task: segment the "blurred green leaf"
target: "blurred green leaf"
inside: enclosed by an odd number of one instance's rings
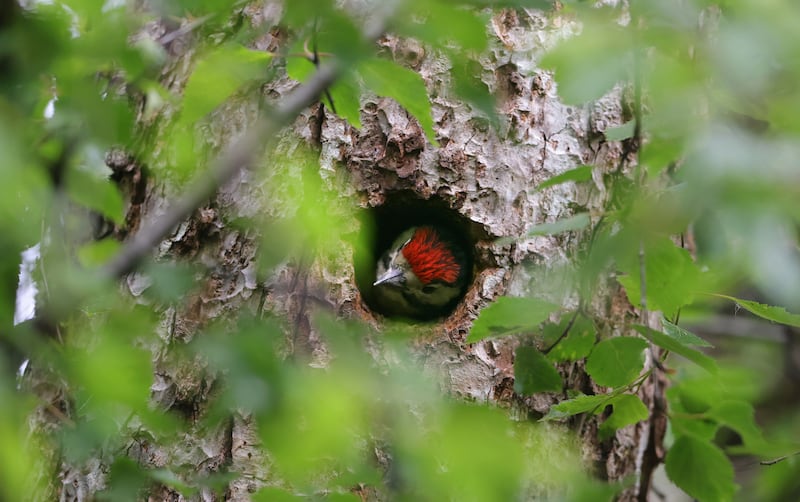
[[[581,166],[568,170],[545,181],[536,187],[536,191],[540,191],[546,188],[550,187],[570,181],[581,182],[590,181],[592,178],[592,166],[588,165],[581,165]]]
[[[303,26],[311,24],[318,18],[325,18],[330,15],[334,8],[334,2],[331,0],[297,0],[287,4],[283,13],[283,21],[291,26]]]
[[[93,267],[101,265],[105,263],[114,256],[120,250],[121,244],[117,241],[113,239],[104,239],[99,241],[93,241],[83,245],[78,249],[77,256],[81,264],[85,267]]]
[[[152,380],[149,354],[131,347],[126,343],[105,340],[87,354],[75,360],[73,369],[79,382],[84,386],[91,397],[98,405],[104,406],[122,402],[133,409],[146,409],[149,387]]]
[[[715,404],[706,412],[706,416],[713,419],[719,424],[729,427],[738,433],[744,445],[738,450],[753,454],[766,455],[778,455],[782,452],[767,444],[760,429],[755,420],[755,411],[752,405],[742,400],[727,400]]]
[[[116,94],[120,91],[111,80],[91,83],[89,77],[81,75],[81,78],[71,80],[65,79],[59,81],[59,98],[55,105],[55,114],[47,124],[47,129],[69,131],[69,136],[84,135],[89,138],[91,143],[102,148],[107,148],[115,144],[128,144],[131,140],[131,135],[134,129],[134,115],[129,103]]]
[[[608,141],[620,141],[632,137],[634,133],[635,129],[635,121],[631,120],[622,125],[609,128],[605,130],[604,135]]]
[[[795,327],[800,327],[800,315],[789,313],[782,307],[773,306],[762,304],[752,301],[745,300],[730,296],[717,294],[713,295],[733,301],[738,305],[752,313],[762,318],[775,322]]]
[[[667,474],[671,480],[688,494],[701,502],[722,502],[732,500],[737,488],[734,482],[734,471],[730,462],[722,451],[714,445],[689,436],[680,436],[675,442],[666,455],[665,465]]]
[[[249,49],[236,45],[225,45],[214,49],[200,58],[186,85],[183,95],[183,108],[181,116],[181,124],[192,125],[213,110],[244,84],[266,74],[266,68],[273,55],[268,53]]]
[[[143,267],[144,277],[152,283],[148,288],[148,293],[152,294],[160,301],[169,303],[183,299],[196,285],[195,271],[191,266],[181,263],[166,263],[150,262]]]
[[[277,353],[283,334],[281,326],[273,319],[255,319],[242,317],[234,335],[224,332],[217,327],[194,343],[193,348],[208,361],[210,366],[226,375],[226,387],[219,404],[224,415],[230,409],[242,409],[264,418],[270,418],[282,408],[284,402],[286,389],[286,376]]]
[[[535,348],[522,346],[516,349],[514,364],[514,391],[520,394],[528,395],[540,392],[557,392],[562,390],[563,383],[560,375],[551,361]]]
[[[296,502],[301,500],[306,501],[308,497],[301,495],[296,495],[284,489],[273,487],[265,487],[260,489],[251,496],[254,502]]]
[[[358,129],[362,127],[360,112],[360,102],[361,90],[358,82],[346,75],[338,79],[328,90],[333,101],[334,108],[332,108],[328,102],[328,109],[335,109],[336,114],[348,121],[349,124]],[[325,96],[326,101],[327,103],[327,96]]]
[[[678,309],[692,302],[701,280],[701,273],[686,249],[679,248],[666,237],[660,237],[652,242],[644,244],[644,263],[648,308],[652,310],[659,310],[671,317]],[[619,268],[628,275],[618,277],[618,281],[623,285],[632,304],[640,306],[640,289],[641,283],[639,257],[639,253],[630,253],[627,258],[619,261]]]
[[[682,340],[680,341],[675,338],[647,327],[640,325],[635,325],[632,327],[656,345],[662,348],[680,355],[693,362],[711,373],[716,373],[718,369],[716,362],[711,358],[699,351],[685,344]]]
[[[495,130],[499,130],[500,121],[497,111],[496,96],[490,92],[489,87],[480,79],[483,68],[478,61],[471,58],[455,57],[453,61],[453,67],[451,71],[455,93],[487,117]]]
[[[515,425],[501,411],[487,407],[453,403],[442,408],[437,416],[431,416],[433,427],[420,427],[418,421],[412,421],[405,426],[411,428],[395,446],[395,459],[402,486],[406,492],[404,500],[442,500],[446,499],[463,500],[512,500],[518,495],[525,467],[524,456],[524,442],[533,441],[535,432]],[[543,465],[541,475],[545,476],[547,467]],[[557,462],[557,455],[553,455],[553,462]]]
[[[631,394],[621,394],[611,401],[613,408],[613,412],[601,425],[599,429],[599,436],[602,441],[612,436],[617,430],[626,426],[634,424],[647,419],[650,412],[638,396]]]
[[[347,477],[339,476],[338,483],[346,484],[359,482],[374,483],[380,478],[375,467],[366,464],[367,453],[362,438],[366,437],[370,417],[376,404],[369,400],[379,383],[376,379],[366,380],[362,371],[342,365],[326,369],[299,369],[291,374],[290,381],[297,391],[285,394],[281,407],[275,414],[263,417],[259,429],[265,446],[274,457],[276,467],[284,477],[298,487],[313,487],[321,473],[350,473]]]
[[[647,342],[639,338],[627,337],[614,337],[602,341],[596,345],[587,359],[586,370],[595,382],[599,385],[609,387],[620,387],[633,381],[642,371],[645,359],[644,351],[647,347]]]
[[[533,8],[545,10],[549,9],[553,7],[553,0],[465,0],[458,2],[462,4],[471,5],[480,8],[492,7],[495,8],[508,7]]]
[[[616,499],[620,492],[626,487],[626,483],[607,483],[591,479],[574,487],[574,492],[570,493],[569,502],[610,502]]]
[[[693,366],[686,368],[686,372],[682,374],[680,379],[676,379],[667,391],[667,395],[670,400],[670,406],[677,406],[688,413],[695,415],[705,413],[718,403],[726,401],[738,401],[743,400],[751,402],[761,398],[760,386],[758,380],[761,376],[752,369],[747,367],[726,365],[720,364],[717,372],[711,373]]]
[[[718,427],[716,423],[710,420],[703,420],[696,416],[685,416],[678,413],[682,410],[670,408],[676,415],[671,416],[669,423],[672,433],[676,435],[683,435],[690,436],[698,440],[711,443],[717,435]]]
[[[336,114],[346,120],[356,128],[361,128],[360,113],[360,105],[361,87],[354,74],[350,73],[345,73],[332,84],[327,90],[333,100],[333,108],[324,92],[322,98],[330,111],[335,110]],[[313,63],[308,59],[301,57],[289,57],[286,64],[288,76],[303,83],[317,71]],[[295,50],[300,50],[299,46],[295,46]]]
[[[552,348],[547,355],[548,359],[559,362],[568,361],[576,361],[588,356],[594,346],[596,339],[596,332],[594,327],[590,320],[583,316],[579,315],[570,329],[569,333],[554,346]],[[561,336],[570,319],[563,319],[559,325],[549,326],[545,330],[554,329],[555,333],[545,338],[547,340],[552,339],[554,340]]]
[[[371,90],[380,96],[393,98],[418,120],[426,136],[432,145],[438,146],[433,125],[431,106],[425,84],[419,74],[388,60],[379,58],[372,58],[361,61],[358,66],[358,72]]]
[[[104,491],[98,493],[98,500],[122,501],[129,501],[134,502],[141,499],[141,496],[148,484],[149,480],[147,475],[144,469],[138,465],[135,461],[124,456],[117,456],[110,468],[108,484]]]
[[[100,213],[118,225],[124,224],[124,203],[117,187],[107,178],[102,178],[93,173],[78,168],[68,170],[66,181],[67,190],[72,199],[84,206]]]
[[[12,378],[8,378],[16,368],[9,368],[6,364],[5,354],[0,354],[0,400],[3,404],[0,408],[0,499],[13,500],[23,494],[30,496],[42,495],[45,489],[36,482],[37,466],[44,462],[45,448],[32,448],[29,421],[36,405],[34,400],[14,387]]]
[[[315,50],[321,63],[334,56],[344,67],[349,67],[361,58],[369,56],[373,52],[372,48],[364,39],[361,32],[360,23],[342,9],[338,8],[329,0],[298,0],[285,6],[284,21],[294,28],[295,41],[290,52],[291,56],[303,55],[311,58]]]
[[[557,234],[563,232],[579,230],[589,226],[590,222],[590,217],[588,213],[580,213],[575,215],[568,217],[553,223],[545,223],[533,226],[528,230],[527,235],[529,236]]]
[[[400,17],[399,21],[403,21],[398,28],[401,33],[427,43],[434,46],[445,47],[454,44],[467,51],[481,51],[486,48],[487,42],[485,21],[479,17],[475,11],[457,5],[453,2],[438,0],[414,0],[409,2],[407,7],[415,16]]]
[[[185,496],[191,496],[196,494],[199,490],[187,484],[174,472],[168,469],[156,469],[148,472],[150,478],[166,486],[168,486],[178,491]]]
[[[332,502],[362,502],[363,498],[353,493],[343,492],[336,492],[332,493],[328,493],[324,500]]]
[[[493,336],[502,336],[535,330],[548,316],[559,308],[557,305],[544,301],[531,298],[501,297],[480,312],[479,317],[475,320],[469,335],[466,340],[467,343],[474,343]]]
[[[665,319],[662,319],[662,325],[664,329],[664,334],[674,339],[683,345],[688,346],[706,347],[710,348],[714,347],[711,344],[694,334],[672,323]]]
[[[580,104],[597,99],[609,92],[614,85],[629,78],[628,72],[632,65],[632,46],[633,38],[630,32],[622,27],[600,21],[586,20],[581,34],[568,39],[560,44],[542,59],[542,67],[554,70],[558,88],[558,93],[565,103]]]
[[[611,403],[614,398],[612,394],[602,395],[579,395],[573,398],[561,402],[551,407],[547,414],[541,419],[544,421],[555,420],[583,413],[591,412],[597,414],[603,411],[605,407]]]

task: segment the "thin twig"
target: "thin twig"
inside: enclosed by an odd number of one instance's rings
[[[798,451],[793,453],[782,456],[771,460],[767,460],[759,462],[760,465],[769,466],[774,465],[796,455],[800,455],[800,451]]]

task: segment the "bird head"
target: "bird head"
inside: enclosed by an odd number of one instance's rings
[[[384,306],[391,312],[412,317],[425,317],[446,307],[461,293],[468,274],[464,250],[441,229],[431,226],[420,226],[410,228],[398,236],[394,242],[378,261],[376,269],[376,280],[373,285]]]

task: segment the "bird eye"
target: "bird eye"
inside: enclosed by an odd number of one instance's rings
[[[437,285],[427,285],[422,288],[422,292],[426,294],[428,294],[432,293],[437,289],[436,286]]]

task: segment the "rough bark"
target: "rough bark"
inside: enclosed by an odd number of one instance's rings
[[[545,50],[577,29],[574,22],[556,12],[506,10],[495,14],[489,27],[491,49],[480,58],[481,79],[497,97],[502,126],[498,132],[487,125],[486,118],[456,97],[451,90],[449,59],[409,41],[386,36],[379,44],[422,74],[431,96],[438,147],[427,142],[417,121],[393,100],[374,96],[362,101],[362,130],[357,130],[318,105],[304,112],[279,139],[277,151],[290,152],[299,141],[316,146],[322,183],[347,206],[377,207],[401,193],[424,200],[437,199],[469,221],[468,230],[476,244],[475,276],[462,303],[446,318],[420,328],[421,334],[412,342],[423,366],[452,395],[515,409],[522,417],[538,418],[566,395],[551,393],[522,397],[513,392],[513,353],[520,339],[507,338],[466,345],[465,338],[479,311],[499,295],[531,295],[576,308],[578,297],[563,288],[562,267],[581,238],[570,234],[521,238],[530,226],[570,216],[576,206],[597,211],[605,198],[602,174],[618,168],[622,145],[604,141],[602,132],[624,122],[621,90],[580,108],[561,104],[552,76],[535,65]],[[243,171],[163,242],[158,253],[164,259],[181,259],[205,264],[208,271],[193,296],[160,312],[162,346],[154,348],[153,400],[162,408],[180,410],[189,421],[201,416],[219,381],[200,361],[182,361],[172,344],[190,340],[212,321],[234,316],[238,312],[274,311],[292,321],[293,352],[305,355],[312,364],[325,364],[328,350],[310,320],[311,310],[325,304],[341,317],[363,319],[380,331],[384,320],[364,303],[356,281],[351,245],[343,241],[339,249],[322,257],[308,256],[281,266],[272,277],[256,277],[259,236],[224,223],[238,217],[280,218],[297,210],[282,193],[281,177],[302,175],[292,166],[266,162],[255,169]],[[230,469],[240,474],[228,487],[226,500],[247,500],[250,492],[270,483],[269,461],[248,418],[236,415],[217,430],[199,430],[165,446],[143,435],[130,443],[129,456],[144,466],[193,465],[200,474]],[[663,424],[657,412],[652,420],[622,429],[610,440],[602,443],[597,439],[598,417],[579,419],[570,424],[580,436],[587,465],[602,479],[619,480],[635,474],[647,479],[650,459],[658,457]],[[130,184],[132,200],[128,218],[133,231],[162,214],[176,189],[165,179],[143,181],[132,159],[119,158],[110,162]],[[247,97],[232,100],[215,113],[201,133],[212,151],[231,143],[246,130],[258,112],[258,100]],[[623,292],[609,283],[588,307],[600,322],[603,336],[616,335],[633,312]],[[62,500],[82,500],[81,494],[98,489],[104,467],[99,464],[61,467]],[[191,34],[172,42],[169,48],[173,59],[162,80],[169,90],[180,94],[193,56]],[[594,189],[579,189],[570,183],[539,192],[533,190],[546,179],[582,164],[594,165]],[[281,42],[281,33],[268,29],[275,18],[274,6],[246,8],[245,17],[265,31],[255,48],[274,51]],[[597,393],[580,362],[559,368],[569,388]],[[656,409],[664,387],[649,380],[638,392],[649,408]],[[266,99],[278,100],[297,84],[281,77],[262,91]],[[123,281],[131,295],[138,298],[149,282],[138,272]],[[155,138],[168,121],[141,117],[146,136]],[[169,155],[154,151],[149,170],[168,173]],[[151,494],[151,500],[182,500],[181,496],[165,488]],[[628,501],[641,497],[635,486],[622,497]],[[497,243],[500,237],[516,237],[513,244]],[[197,499],[212,500],[214,495],[203,490]]]

